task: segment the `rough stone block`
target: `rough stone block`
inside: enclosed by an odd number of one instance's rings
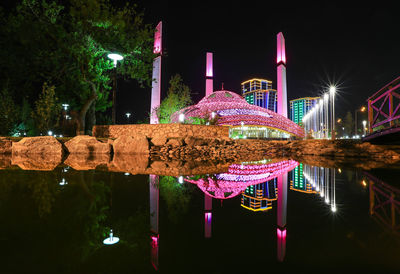
[[[0,137],[0,154],[11,154],[12,152],[12,141],[9,139],[5,137]]]
[[[49,155],[54,155],[52,154],[58,155],[61,159],[63,152],[62,145],[57,139],[52,136],[42,136],[38,137],[28,137],[24,138],[18,142],[12,143],[12,155],[19,155],[23,154],[28,155],[38,154]]]
[[[114,154],[149,154],[149,143],[146,137],[147,136],[142,135],[134,136],[135,137],[125,135],[119,137],[115,140],[113,144]]]
[[[64,144],[70,154],[110,154],[111,152],[111,144],[109,143],[104,143],[98,140],[94,137],[86,135],[79,135],[68,141]]]

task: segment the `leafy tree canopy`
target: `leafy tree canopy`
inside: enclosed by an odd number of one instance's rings
[[[74,118],[77,125],[77,133],[83,133],[86,113],[95,103],[96,111],[105,111],[110,105],[108,96],[111,82],[110,76],[113,66],[112,61],[107,58],[107,53],[116,52],[124,56],[124,60],[119,63],[117,69],[119,74],[127,78],[135,79],[142,84],[151,84],[153,27],[144,23],[142,13],[137,12],[135,6],[128,3],[122,8],[115,7],[107,0],[70,0],[66,1],[56,0],[20,0],[12,12],[5,16],[5,12],[0,9],[0,46],[2,50],[0,54],[0,82],[9,83],[10,91],[17,101],[26,95],[32,102],[37,99],[44,81],[55,87],[58,97],[62,103],[68,103],[76,114]]]
[[[192,102],[190,95],[191,92],[189,87],[183,83],[182,77],[178,73],[171,78],[169,83],[169,87],[167,97],[161,102],[160,107],[155,110],[160,123],[171,123],[171,115],[175,112],[189,106]]]

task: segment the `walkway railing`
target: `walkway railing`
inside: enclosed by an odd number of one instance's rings
[[[375,131],[381,129],[387,129],[395,126],[396,125],[400,125],[400,76],[394,80],[381,89],[373,95],[367,99],[368,103],[368,131],[370,135]]]

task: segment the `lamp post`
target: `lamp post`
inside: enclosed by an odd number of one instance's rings
[[[363,134],[365,137],[366,133],[366,127],[367,121],[365,120],[364,119],[362,123],[363,125]]]
[[[325,129],[326,127],[325,135],[325,139],[328,139],[329,125],[328,109],[329,107],[328,103],[329,99],[329,94],[327,93],[325,93],[323,98],[324,98],[325,118]]]
[[[361,109],[356,109],[355,112],[355,135],[357,135],[357,128],[358,130],[357,121],[357,113],[358,111],[363,112],[367,109],[366,108],[365,106],[362,106]]]
[[[331,139],[334,140],[335,140],[335,106],[334,102],[335,98],[335,94],[336,90],[335,86],[331,86],[329,92],[329,93],[331,97]]]
[[[115,53],[111,53],[107,55],[108,58],[113,60],[114,68],[114,74],[113,87],[112,106],[112,123],[115,124],[116,124],[116,88],[117,84],[116,77],[116,73],[117,61],[123,60],[123,56],[120,55]]]
[[[320,128],[320,139],[324,138],[323,137],[323,99],[321,98],[319,103],[320,109],[319,115],[320,117],[319,121],[321,122],[319,124]]]
[[[132,114],[128,112],[126,113],[125,114],[127,118],[127,122],[129,123],[129,119],[131,115]]]

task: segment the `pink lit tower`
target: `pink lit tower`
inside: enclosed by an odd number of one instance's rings
[[[288,117],[287,106],[287,95],[286,72],[286,64],[285,43],[285,39],[281,31],[277,36],[277,113],[287,118]]]
[[[158,118],[156,114],[155,109],[160,106],[161,100],[161,69],[162,47],[162,21],[160,21],[157,26],[155,31],[153,52],[158,56],[153,60],[152,87],[151,99],[150,116],[150,124],[158,124]]]
[[[211,94],[213,93],[213,55],[211,52],[207,52],[206,55],[206,93],[206,97]]]

